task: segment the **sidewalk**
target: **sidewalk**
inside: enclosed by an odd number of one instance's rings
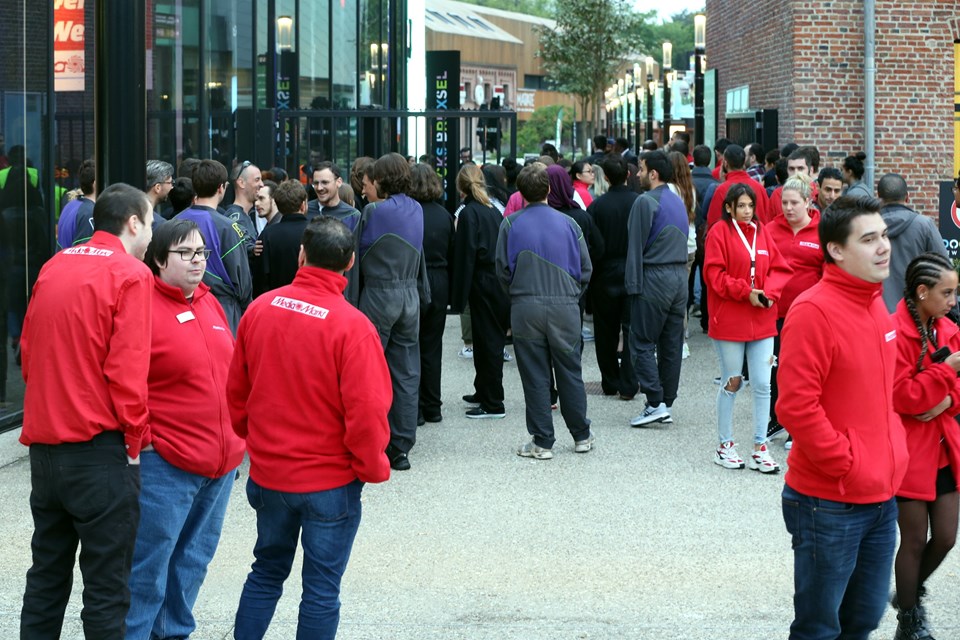
[[[343,584],[340,635],[343,640],[733,639],[786,638],[792,615],[792,554],[780,513],[781,476],[723,469],[711,462],[715,443],[716,356],[708,339],[694,326],[673,425],[646,429],[631,429],[629,419],[643,409],[640,397],[630,403],[603,396],[587,397],[597,443],[590,454],[573,454],[572,440],[555,412],[558,440],[553,461],[533,461],[515,456],[515,448],[527,439],[521,389],[515,361],[504,365],[507,419],[474,421],[464,418],[460,395],[472,392],[473,362],[459,358],[459,320],[450,316],[444,341],[444,421],[419,428],[410,472],[396,472],[388,483],[365,487],[363,519]],[[0,565],[0,638],[16,638],[25,573],[30,563],[29,464],[13,433],[0,437],[0,536],[7,541]],[[221,542],[196,606],[198,628],[192,640],[232,638],[233,615],[252,559],[256,519],[245,498],[246,463],[231,501]],[[956,549],[929,583],[928,609],[937,638],[960,638],[960,551]],[[298,560],[266,638],[288,640],[294,637],[300,591]],[[82,638],[79,616],[81,579],[78,571],[63,638]],[[737,400],[736,439],[749,442],[750,387]],[[592,343],[587,343],[583,357],[585,382],[600,381]],[[891,640],[897,623],[890,609],[873,639]],[[775,457],[783,465],[782,439],[771,446]]]

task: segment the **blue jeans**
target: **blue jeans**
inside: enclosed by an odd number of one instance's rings
[[[250,479],[247,484],[248,500],[257,513],[258,538],[254,550],[255,561],[244,586],[235,620],[234,639],[239,640],[262,639],[271,621],[285,581],[290,572],[301,533],[304,551],[302,572],[303,588],[296,640],[325,640],[335,638],[339,622],[339,595],[341,581],[361,519],[361,495],[363,483],[356,480],[344,486],[324,491],[305,493],[289,493],[270,490],[262,487]]]
[[[787,531],[791,534],[794,553],[795,617],[790,630],[790,640],[865,640],[877,627],[885,609],[890,583],[897,528],[897,507],[894,497],[882,503],[863,505],[836,502],[803,495],[785,485],[782,494],[782,510]]]
[[[233,470],[218,478],[211,479],[184,471],[170,464],[154,451],[141,452],[141,471],[140,518],[135,547],[130,581],[131,605],[126,618],[126,640],[148,640],[152,638],[187,638],[196,627],[192,611],[209,564],[217,548],[235,475]]]
[[[745,353],[747,361],[750,383],[753,398],[754,444],[765,443],[770,404],[770,384],[773,355],[773,337],[747,342],[714,340],[720,363],[721,375],[721,383],[717,398],[718,436],[721,443],[733,440],[733,415],[736,392],[727,391],[725,387],[730,377],[742,377],[742,367]],[[744,383],[741,379],[741,390]]]

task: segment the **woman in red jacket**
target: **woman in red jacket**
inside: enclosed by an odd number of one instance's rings
[[[744,460],[737,454],[733,439],[733,411],[736,394],[742,385],[741,371],[745,354],[750,374],[754,404],[754,447],[748,462],[749,468],[765,473],[776,473],[781,469],[768,450],[766,437],[770,400],[770,375],[773,358],[773,337],[776,333],[777,312],[775,304],[791,273],[770,235],[755,217],[756,196],[752,187],[744,183],[733,183],[724,198],[720,222],[713,226],[707,236],[703,272],[711,303],[708,335],[713,338],[720,362],[722,384],[717,400],[719,444],[713,462],[726,468],[737,469],[744,467]]]
[[[777,334],[774,340],[774,352],[775,360],[779,358],[780,348],[780,334],[789,308],[798,295],[816,284],[822,276],[825,259],[820,243],[818,231],[820,212],[811,206],[812,196],[811,180],[807,174],[799,172],[787,180],[781,190],[782,215],[775,217],[767,227],[781,254],[793,271],[793,275],[785,286],[777,303],[778,317],[776,327]],[[775,407],[778,396],[777,367],[775,362],[771,375],[771,399],[767,438],[771,439],[785,430],[778,422]],[[785,448],[789,450],[793,441],[788,437]]]
[[[905,272],[905,292],[893,315],[897,329],[897,363],[893,393],[894,409],[900,414],[906,433],[910,458],[907,473],[897,493],[901,542],[895,561],[896,594],[893,605],[899,609],[897,639],[926,638],[925,614],[920,601],[925,594],[924,582],[942,562],[955,543],[958,525],[958,478],[960,474],[960,428],[954,418],[960,411],[960,385],[957,374],[960,369],[960,329],[944,316],[955,306],[958,277],[950,260],[936,253],[925,253],[914,259]],[[931,536],[927,540],[928,523]]]

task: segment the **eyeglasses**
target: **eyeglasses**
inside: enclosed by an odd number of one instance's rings
[[[587,173],[591,174],[595,172],[594,171],[591,167],[591,169],[585,169],[580,173]]]
[[[204,260],[208,260],[211,250],[205,248],[195,250],[191,249],[169,250],[168,253],[177,253],[183,261],[190,262],[194,261],[196,258],[200,258]]]

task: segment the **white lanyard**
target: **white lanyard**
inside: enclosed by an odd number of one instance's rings
[[[755,285],[756,265],[756,244],[758,233],[758,229],[755,223],[749,221],[748,225],[754,228],[754,236],[752,246],[747,241],[745,235],[736,221],[733,221],[733,225],[737,232],[750,257],[750,285],[752,289]]]

